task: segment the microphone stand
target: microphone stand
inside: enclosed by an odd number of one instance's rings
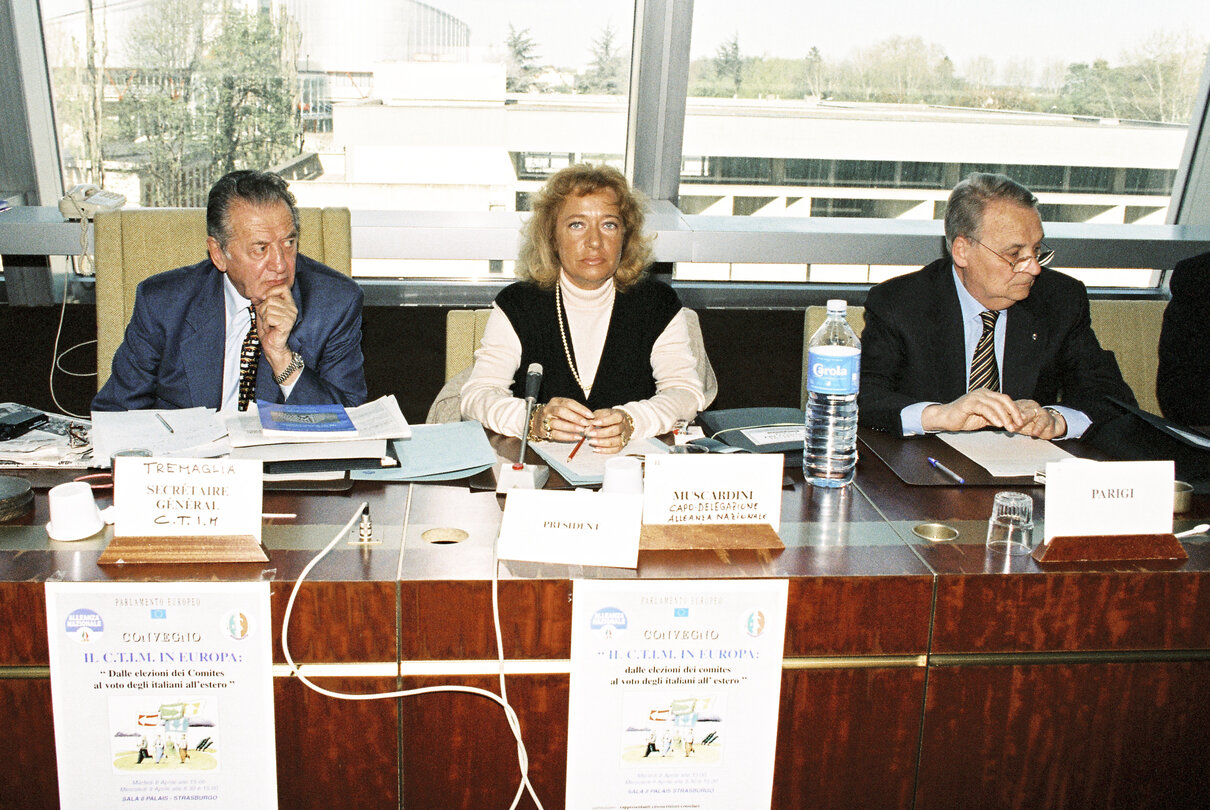
[[[530,370],[530,378],[527,382],[527,389],[532,388],[534,393],[527,390],[524,426],[521,439],[521,447],[518,459],[515,463],[502,462],[496,466],[497,493],[505,493],[510,490],[519,489],[541,489],[549,478],[550,472],[548,466],[525,463],[528,444],[529,427],[536,401],[536,390],[540,381],[541,367],[534,364]],[[536,366],[537,380],[533,380]]]

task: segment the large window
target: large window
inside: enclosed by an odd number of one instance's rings
[[[679,279],[744,280],[775,280],[869,282],[894,272],[892,261],[915,262],[884,244],[867,256],[859,241],[843,239],[804,262],[795,237],[803,222],[828,221],[838,234],[852,231],[854,221],[901,220],[887,232],[906,233],[943,216],[948,189],[972,169],[1007,172],[1038,192],[1047,223],[1164,224],[1210,35],[1210,2],[1171,0],[1157,11],[1123,0],[1104,0],[1095,12],[1074,0],[1024,0],[1011,8],[973,4],[914,4],[883,0],[854,5],[775,0],[738,6],[727,0],[615,0],[344,0],[41,0],[65,183],[96,182],[125,194],[134,205],[200,205],[215,176],[233,167],[267,167],[286,175],[303,205],[346,205],[354,210],[354,273],[361,276],[500,279],[510,275],[513,240],[500,239],[550,173],[576,161],[658,165],[661,171],[635,174],[649,184],[668,237],[657,242]],[[770,242],[721,238],[691,247],[683,234],[733,232],[715,217],[748,221],[733,233],[782,233]],[[429,239],[422,250],[394,235],[417,221]],[[627,144],[637,126],[674,147]],[[453,228],[477,227],[485,238],[471,247]],[[449,227],[451,248],[434,247],[436,231]],[[631,60],[637,12],[644,45]],[[670,51],[665,61],[650,61],[657,40]],[[1131,283],[1153,283],[1147,269]],[[631,63],[645,66],[631,83]]]
[[[712,214],[776,216],[792,207],[796,216],[833,217],[941,218],[949,189],[970,171],[1006,172],[1038,193],[1048,218],[1060,222],[1163,224],[1210,40],[1210,4],[1197,0],[1175,0],[1151,9],[1126,0],[1106,0],[1094,10],[1084,2],[1028,0],[1015,4],[907,4],[893,0],[871,0],[858,6],[785,0],[746,5],[740,15],[729,0],[695,0],[684,144],[685,166],[771,165],[785,170],[744,176],[710,172],[684,172],[681,187],[682,211],[699,212],[705,199]]]
[[[96,182],[123,192],[134,204],[197,206],[216,176],[232,168],[272,168],[287,176],[301,205],[344,205],[361,210],[509,211],[552,172],[573,161],[595,159],[620,163],[624,152],[633,4],[620,0],[570,4],[562,0],[291,0],[269,3],[254,0],[42,0],[66,183]],[[467,275],[468,264],[410,266],[378,261],[357,267],[358,274]]]

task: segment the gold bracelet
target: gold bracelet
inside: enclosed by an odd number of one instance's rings
[[[544,425],[545,421],[542,417],[544,410],[544,405],[537,407],[533,412],[530,418],[527,428],[528,440],[531,442],[540,442],[549,437],[549,431],[547,431],[547,437],[540,436],[537,429],[540,419]]]
[[[626,410],[618,409],[622,412],[625,427],[622,434],[622,447],[625,447],[633,436],[635,430],[634,419]]]

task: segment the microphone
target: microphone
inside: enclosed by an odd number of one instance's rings
[[[502,462],[497,468],[497,492],[506,492],[512,489],[540,489],[549,477],[549,469],[541,465],[525,465],[525,458],[528,446],[529,425],[540,389],[543,376],[543,367],[537,362],[530,364],[527,370],[524,395],[526,405],[518,460],[514,463]]]
[[[525,398],[530,406],[536,401],[540,387],[543,375],[543,369],[541,365],[535,362],[530,364],[527,371],[525,390]]]
[[[538,363],[534,362],[529,365],[526,378],[525,393],[526,408],[520,453],[517,463],[514,465],[514,469],[521,469],[524,464],[528,441],[528,428],[539,391],[543,375],[543,367]]]

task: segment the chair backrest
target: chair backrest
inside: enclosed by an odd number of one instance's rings
[[[1163,313],[1167,302],[1152,300],[1092,300],[1090,304],[1092,327],[1102,347],[1114,352],[1124,379],[1136,397],[1140,408],[1158,415],[1159,408],[1155,387],[1158,364],[1158,349]]]
[[[149,208],[121,210],[99,214],[96,219],[94,232],[96,279],[98,390],[109,377],[113,356],[120,343],[132,312],[138,283],[156,273],[197,263],[206,257],[206,235],[205,210],[201,208]],[[351,233],[349,208],[299,208],[301,252],[347,275],[351,275]]]
[[[445,379],[449,380],[462,371],[473,366],[475,351],[479,348],[491,309],[451,310],[447,313],[446,338]]]
[[[1114,352],[1125,382],[1130,387],[1142,409],[1159,414],[1159,409],[1155,391],[1155,384],[1158,365],[1158,345],[1163,312],[1167,302],[1150,300],[1092,300],[1090,304],[1092,327],[1102,347]],[[804,369],[801,386],[801,401],[805,408],[806,396],[806,365],[807,347],[811,337],[826,318],[826,307],[814,306],[806,310],[803,344]],[[859,335],[864,327],[864,307],[849,306],[847,315],[850,325]]]

